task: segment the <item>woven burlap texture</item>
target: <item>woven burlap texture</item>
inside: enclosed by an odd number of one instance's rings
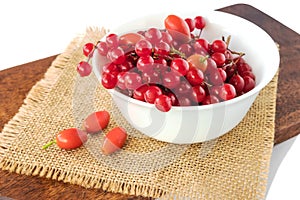
[[[78,76],[76,69],[77,63],[84,59],[82,52],[82,47],[85,43],[98,41],[105,33],[105,29],[89,28],[86,33],[75,38],[61,55],[57,57],[48,70],[44,78],[32,88],[19,111],[5,127],[0,135],[0,167],[4,170],[28,175],[44,177],[73,184],[77,184],[89,188],[101,188],[107,191],[151,197],[159,197],[167,199],[264,199],[265,195],[268,175],[269,165],[273,144],[277,81],[277,76],[262,90],[248,113],[241,123],[231,131],[218,139],[202,143],[189,145],[178,145],[161,142],[147,137],[130,127],[118,112],[106,90],[102,88],[95,75],[83,78]],[[41,147],[54,138],[57,133],[65,128],[76,127],[80,128],[83,119],[92,111],[106,109],[112,111],[112,119],[104,134],[114,126],[121,125],[127,129],[129,136],[124,149],[110,156],[103,156],[100,148],[104,133],[89,136],[88,142],[81,148],[69,151],[63,150],[54,145],[43,151]]]

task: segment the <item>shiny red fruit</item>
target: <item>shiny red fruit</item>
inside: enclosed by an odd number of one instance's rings
[[[109,131],[104,138],[104,141],[102,147],[102,151],[104,155],[109,155],[121,149],[124,145],[126,141],[127,137],[127,135],[126,130],[120,127],[116,127]]]
[[[60,148],[68,150],[77,148],[83,145],[87,140],[87,133],[83,131],[76,128],[70,128],[62,131],[56,136],[56,143]]]
[[[173,59],[170,65],[170,68],[181,75],[181,76],[185,76],[189,69],[189,65],[188,61],[184,60],[186,59],[180,58],[176,58],[174,59]]]
[[[183,42],[181,43],[187,42],[191,39],[189,26],[188,25],[183,19],[178,16],[174,15],[169,15],[164,21],[165,27],[168,31],[172,37],[172,38],[181,42]]]
[[[152,104],[154,103],[156,98],[161,95],[162,95],[162,91],[158,86],[152,85],[151,86],[150,85],[144,94],[144,97],[145,101]]]
[[[96,133],[101,131],[106,128],[108,124],[110,119],[110,115],[107,111],[103,110],[102,111],[98,111],[91,114],[84,120],[83,124],[83,128],[84,128],[86,132],[91,133]]]
[[[161,111],[164,112],[168,112],[172,107],[172,101],[170,97],[166,95],[163,94],[159,96],[155,99],[154,103],[156,108]]]
[[[204,18],[201,16],[196,16],[194,19],[195,23],[195,27],[198,29],[202,29],[206,26],[206,22]]]
[[[234,98],[235,96],[236,98],[236,91],[233,85],[226,83],[222,86],[221,86],[220,90],[219,95],[223,100],[229,100]]]
[[[77,71],[81,77],[84,77],[90,75],[92,71],[92,67],[91,66],[88,62],[84,61],[81,61],[77,66]]]
[[[83,47],[83,53],[87,58],[93,50],[94,48],[94,44],[92,43],[86,43]]]

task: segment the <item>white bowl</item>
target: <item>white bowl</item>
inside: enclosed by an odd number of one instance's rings
[[[135,128],[144,134],[155,139],[171,143],[182,144],[188,144],[202,142],[217,138],[228,132],[240,123],[246,114],[259,93],[272,79],[277,71],[279,66],[279,53],[276,44],[269,35],[260,28],[252,23],[239,17],[221,12],[214,11],[206,13],[193,12],[177,14],[183,18],[189,17],[192,18],[198,15],[205,17],[207,24],[201,36],[211,42],[215,39],[219,39],[231,35],[231,41],[229,47],[234,50],[247,53],[244,58],[251,66],[256,77],[256,84],[255,88],[245,94],[230,100],[215,104],[202,106],[174,107],[168,112],[162,112],[156,109],[154,105],[133,99],[114,90],[109,90],[115,103],[127,121]],[[171,13],[164,13],[142,17],[119,26],[110,32],[118,34],[140,30],[145,30],[151,27],[164,28],[163,23],[164,19]],[[92,60],[94,69],[99,65],[99,53],[94,53]]]

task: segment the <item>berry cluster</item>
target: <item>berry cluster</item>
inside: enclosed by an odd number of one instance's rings
[[[201,33],[207,24],[202,16],[198,16],[193,19],[189,18],[182,20],[176,16],[172,16],[171,20],[165,22],[166,29],[151,28],[133,33],[128,33],[120,36],[113,33],[106,36],[105,41],[100,41],[95,45],[88,43],[83,47],[83,53],[89,58],[95,49],[107,63],[102,68],[102,85],[108,89],[115,89],[133,98],[153,104],[161,111],[166,112],[170,110],[172,106],[185,106],[206,105],[232,99],[249,91],[255,87],[255,77],[250,66],[245,61],[242,57],[244,54],[233,51],[228,48],[230,37],[217,39],[209,43],[206,39],[201,37]],[[87,61],[83,61],[78,65],[77,69],[81,76],[85,76],[91,74],[91,67]]]

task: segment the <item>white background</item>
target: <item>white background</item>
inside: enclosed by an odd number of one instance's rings
[[[193,9],[206,10],[212,10],[243,2],[253,6],[294,30],[300,34],[300,15],[299,8],[294,0],[277,1],[257,0],[251,2],[230,0],[226,1],[207,0],[205,1],[193,1],[189,0],[179,1],[174,0],[172,1],[154,0],[150,1],[136,0],[117,1],[112,0],[102,1],[91,0],[79,1],[48,0],[46,1],[20,0],[0,1],[0,70],[53,55],[63,52],[66,47],[74,37],[85,32],[86,27],[95,26],[109,28],[136,17],[147,14],[151,14],[156,12],[167,11],[173,12]],[[271,163],[270,176],[270,180],[275,175],[277,168],[287,151],[291,147],[287,155],[278,169],[277,173],[267,195],[267,200],[288,199],[300,199],[299,183],[300,177],[300,166],[299,162],[300,142],[298,137],[276,146],[274,149]]]

